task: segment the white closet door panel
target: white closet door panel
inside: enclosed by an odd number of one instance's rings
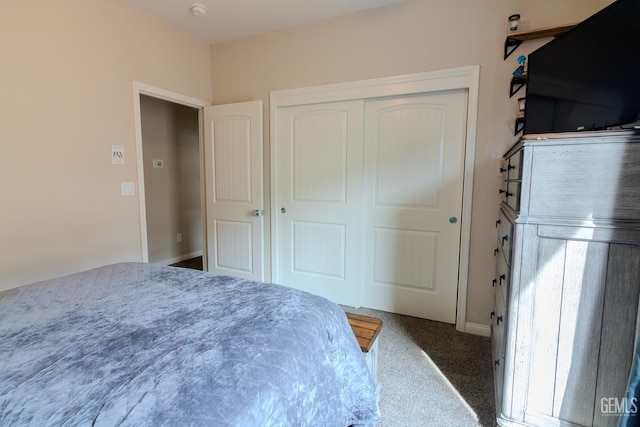
[[[342,224],[327,224],[296,221],[292,223],[293,256],[292,267],[294,272],[302,274],[313,274],[330,278],[344,279],[345,273],[346,226]]]
[[[439,204],[443,169],[441,165],[444,141],[441,137],[444,114],[444,106],[436,105],[411,105],[407,106],[396,106],[378,113],[378,161],[376,175],[376,205],[431,207],[437,208]],[[406,185],[417,180],[421,181],[420,186]]]
[[[433,290],[435,285],[434,274],[437,261],[438,233],[412,230],[403,230],[383,228],[374,228],[373,274],[375,282]]]
[[[276,270],[273,281],[320,295],[342,304],[355,305],[359,304],[361,277],[361,243],[363,119],[363,101],[347,101],[280,108],[279,112],[277,158],[277,204],[275,214],[277,218]]]
[[[446,322],[455,323],[456,313],[463,183],[466,111],[466,92],[460,90],[368,101],[366,105],[365,143],[364,262],[363,305],[373,308]]]
[[[336,203],[344,205],[346,196],[347,176],[346,172],[347,160],[347,142],[348,132],[347,127],[348,111],[320,111],[313,113],[308,113],[292,119],[291,125],[294,133],[292,143],[293,156],[292,167],[293,201],[300,202]]]

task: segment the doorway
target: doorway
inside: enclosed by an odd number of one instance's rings
[[[210,103],[139,82],[133,82],[134,121],[135,127],[138,182],[138,194],[140,218],[141,248],[141,258],[143,262],[156,262],[164,264],[171,264],[199,253],[203,258],[202,270],[207,270],[206,254],[207,250],[204,238],[206,234],[205,213],[203,205],[205,186],[203,176],[202,109]],[[189,156],[184,156],[181,168],[192,174],[197,169],[197,179],[187,179],[189,188],[187,198],[191,205],[187,210],[185,225],[177,228],[172,228],[166,239],[164,253],[153,246],[153,259],[150,259],[150,240],[147,233],[156,226],[148,227],[147,210],[153,210],[151,217],[155,212],[155,206],[147,206],[145,177],[153,172],[166,172],[165,168],[169,165],[166,160],[176,166],[176,159],[162,155],[154,156],[153,150],[145,154],[143,146],[143,102],[152,104],[161,109],[181,111],[188,117],[185,133],[187,136]],[[190,241],[185,250],[171,249],[166,252],[166,247],[174,243],[185,243],[185,233]],[[174,200],[180,200],[180,192],[175,191]],[[182,139],[178,131],[165,132],[178,135],[177,140]],[[192,207],[196,199],[199,204],[199,208]],[[168,125],[159,123],[155,127],[161,128]],[[157,104],[158,100],[166,104]],[[161,191],[170,191],[168,187]],[[154,242],[156,237],[151,238]],[[178,107],[187,109],[181,110]]]
[[[146,95],[140,95],[140,101],[147,237],[149,262],[169,265],[202,257],[202,231],[200,185],[201,177],[199,147],[198,113],[196,109]]]

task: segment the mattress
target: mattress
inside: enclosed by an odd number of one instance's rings
[[[342,309],[324,298],[286,287],[197,271],[142,263],[122,263],[0,292],[0,425],[96,425],[265,426],[269,425],[324,426],[370,425],[379,421],[376,387]]]

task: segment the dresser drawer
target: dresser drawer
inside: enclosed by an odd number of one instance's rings
[[[492,317],[492,349],[494,376],[494,388],[497,402],[501,402],[502,398],[502,388],[504,368],[505,333],[504,322],[506,320],[505,315],[505,306],[499,291],[494,293],[494,311]]]
[[[508,202],[507,194],[508,190],[508,182],[506,179],[502,179],[501,182],[501,186],[499,190],[498,191],[501,197],[501,201],[504,203]],[[506,175],[506,174],[507,173],[503,174]]]
[[[517,212],[519,211],[520,204],[521,186],[521,181],[507,181],[507,190],[505,194],[505,203]]]
[[[519,150],[508,158],[507,164],[508,180],[520,180],[522,177],[522,171],[521,167],[522,163],[523,150]]]
[[[497,273],[495,285],[495,288],[498,289],[505,303],[507,302],[509,294],[510,276],[510,269],[506,262],[504,255],[502,253],[497,255]]]
[[[509,218],[505,215],[504,211],[500,210],[499,215],[499,219],[497,223],[497,232],[498,244],[502,251],[507,265],[511,265],[511,244],[513,237],[513,224]]]
[[[640,221],[640,160],[640,143],[593,143],[591,144],[546,145],[541,144],[525,148],[531,150],[532,162],[532,170],[526,214],[537,217],[587,220],[632,221]]]

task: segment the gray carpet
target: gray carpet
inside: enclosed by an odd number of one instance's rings
[[[490,338],[457,332],[453,325],[363,308],[355,309],[344,306],[344,310],[383,319],[383,328],[379,337],[378,380],[380,384],[380,406],[382,417],[379,427],[402,426],[445,426],[449,427],[496,426]]]

